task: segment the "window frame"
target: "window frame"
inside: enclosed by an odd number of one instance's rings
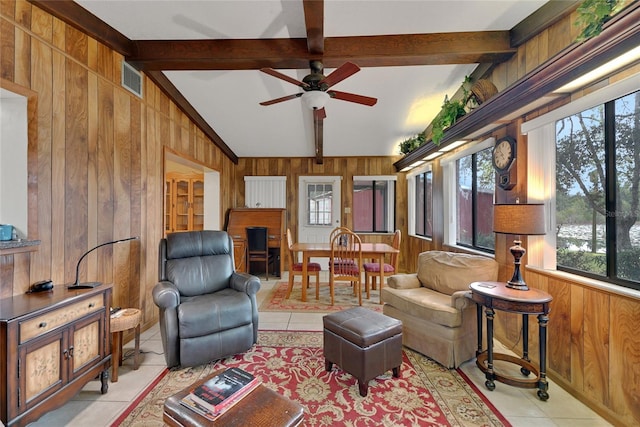
[[[397,177],[394,175],[375,175],[370,176],[353,176],[353,181],[352,196],[355,191],[355,182],[359,181],[370,182],[375,190],[376,182],[387,182],[387,190],[391,189],[392,191],[387,191],[385,203],[386,203],[386,213],[387,219],[385,222],[385,231],[375,230],[376,224],[375,210],[376,206],[376,199],[374,196],[372,199],[373,206],[371,207],[373,214],[373,230],[360,230],[355,228],[355,222],[353,226],[353,231],[360,234],[391,234],[395,232],[396,226],[396,194],[397,190],[396,185]],[[353,206],[351,211],[355,211],[355,196],[352,200]]]
[[[609,288],[614,286],[636,292],[640,290],[640,285],[636,282],[620,279],[613,280],[609,277],[602,276],[565,268],[559,269],[557,265],[556,252],[556,236],[552,231],[556,229],[556,158],[555,152],[556,138],[555,128],[557,120],[567,117],[636,92],[640,86],[640,74],[636,74],[590,93],[570,103],[564,105],[550,112],[522,124],[521,133],[528,136],[527,179],[528,202],[545,202],[547,233],[543,236],[532,236],[528,237],[529,244],[528,255],[529,266],[549,271],[556,271],[586,282]]]
[[[477,251],[484,254],[494,254],[496,250],[473,245],[465,245],[457,243],[457,219],[456,215],[457,209],[457,185],[456,162],[460,159],[477,153],[488,148],[492,148],[495,144],[496,139],[491,137],[470,146],[452,155],[442,159],[443,173],[444,217],[444,244],[448,246],[462,248],[469,250]],[[494,201],[495,199],[495,186],[494,188]],[[475,229],[472,234],[475,235]]]
[[[433,195],[434,175],[431,162],[426,165],[411,172],[406,175],[407,183],[407,196],[408,220],[408,234],[419,238],[428,239],[433,239]],[[432,186],[431,193],[427,196],[425,195],[423,208],[426,210],[427,203],[430,203],[432,208],[431,215],[431,219],[432,227],[431,234],[418,234],[416,227],[417,217],[416,219],[418,192],[416,177],[430,173]],[[424,228],[426,228],[427,215],[425,211],[424,221],[425,220]],[[426,179],[425,182],[425,192],[426,190]]]

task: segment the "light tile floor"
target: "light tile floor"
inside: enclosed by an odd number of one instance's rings
[[[115,383],[110,382],[108,394],[100,395],[100,382],[96,380],[87,384],[83,390],[64,406],[43,416],[29,426],[36,427],[89,426],[94,427],[111,426],[118,417],[128,406],[157,376],[165,367],[159,329],[157,325],[141,334],[141,364],[138,370],[132,370],[133,359],[129,357],[119,369],[119,381]],[[462,365],[461,369],[474,382],[477,387],[509,421],[514,427],[579,426],[607,426],[611,425],[551,381],[549,389],[550,399],[546,402],[540,401],[536,395],[536,390],[515,388],[501,383],[496,383],[496,388],[492,393],[484,387],[485,378],[472,360]],[[313,313],[272,312],[260,312],[260,329],[269,330],[305,330],[322,331],[322,314]],[[286,280],[286,276],[281,279],[264,281],[258,295],[258,304],[262,302],[276,283],[281,280]],[[133,351],[133,341],[124,345],[125,356]],[[506,351],[496,342],[496,351]]]

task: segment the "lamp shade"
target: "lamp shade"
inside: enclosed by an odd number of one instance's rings
[[[302,99],[305,104],[308,108],[313,110],[318,109],[322,109],[327,101],[330,97],[328,93],[318,90],[313,90],[302,93]]]
[[[544,204],[494,204],[493,219],[493,231],[502,234],[525,235],[545,235]]]

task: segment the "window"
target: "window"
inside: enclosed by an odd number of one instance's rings
[[[415,182],[415,220],[414,231],[415,235],[427,237],[432,237],[433,233],[432,221],[433,219],[433,203],[432,196],[433,182],[432,171],[429,170],[418,174],[414,176]]]
[[[493,253],[495,245],[495,236],[492,229],[493,219],[493,203],[495,184],[495,176],[491,159],[491,146],[458,159],[456,165],[456,244],[473,248]]]
[[[395,177],[390,176],[370,177],[354,177],[353,190],[353,228],[355,232],[392,233],[395,229]]]
[[[307,193],[308,210],[307,225],[311,225],[328,226],[332,224],[331,220],[333,192],[333,188],[332,184],[325,184],[320,183],[316,184],[309,184],[307,187]]]
[[[488,138],[442,160],[443,172],[444,226],[444,245],[461,246],[493,254],[495,245],[495,235],[493,231],[493,204],[495,184],[495,174],[491,159],[491,151],[495,143],[495,138]]]
[[[640,175],[638,162],[640,158],[640,92],[636,92],[581,111],[556,121],[556,250],[557,268],[563,270],[640,289],[640,225],[638,221],[640,198]]]

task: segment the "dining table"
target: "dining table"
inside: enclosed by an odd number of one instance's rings
[[[291,248],[293,252],[302,254],[302,286],[301,301],[306,303],[306,298],[308,282],[308,266],[310,258],[331,258],[331,243],[325,243],[321,242],[313,243],[295,242]],[[399,253],[399,250],[386,243],[369,243],[363,242],[361,245],[362,259],[370,259],[383,265],[387,254]],[[384,284],[384,268],[380,268],[380,296],[379,303],[382,304],[382,288]],[[362,265],[360,267],[362,272]]]

